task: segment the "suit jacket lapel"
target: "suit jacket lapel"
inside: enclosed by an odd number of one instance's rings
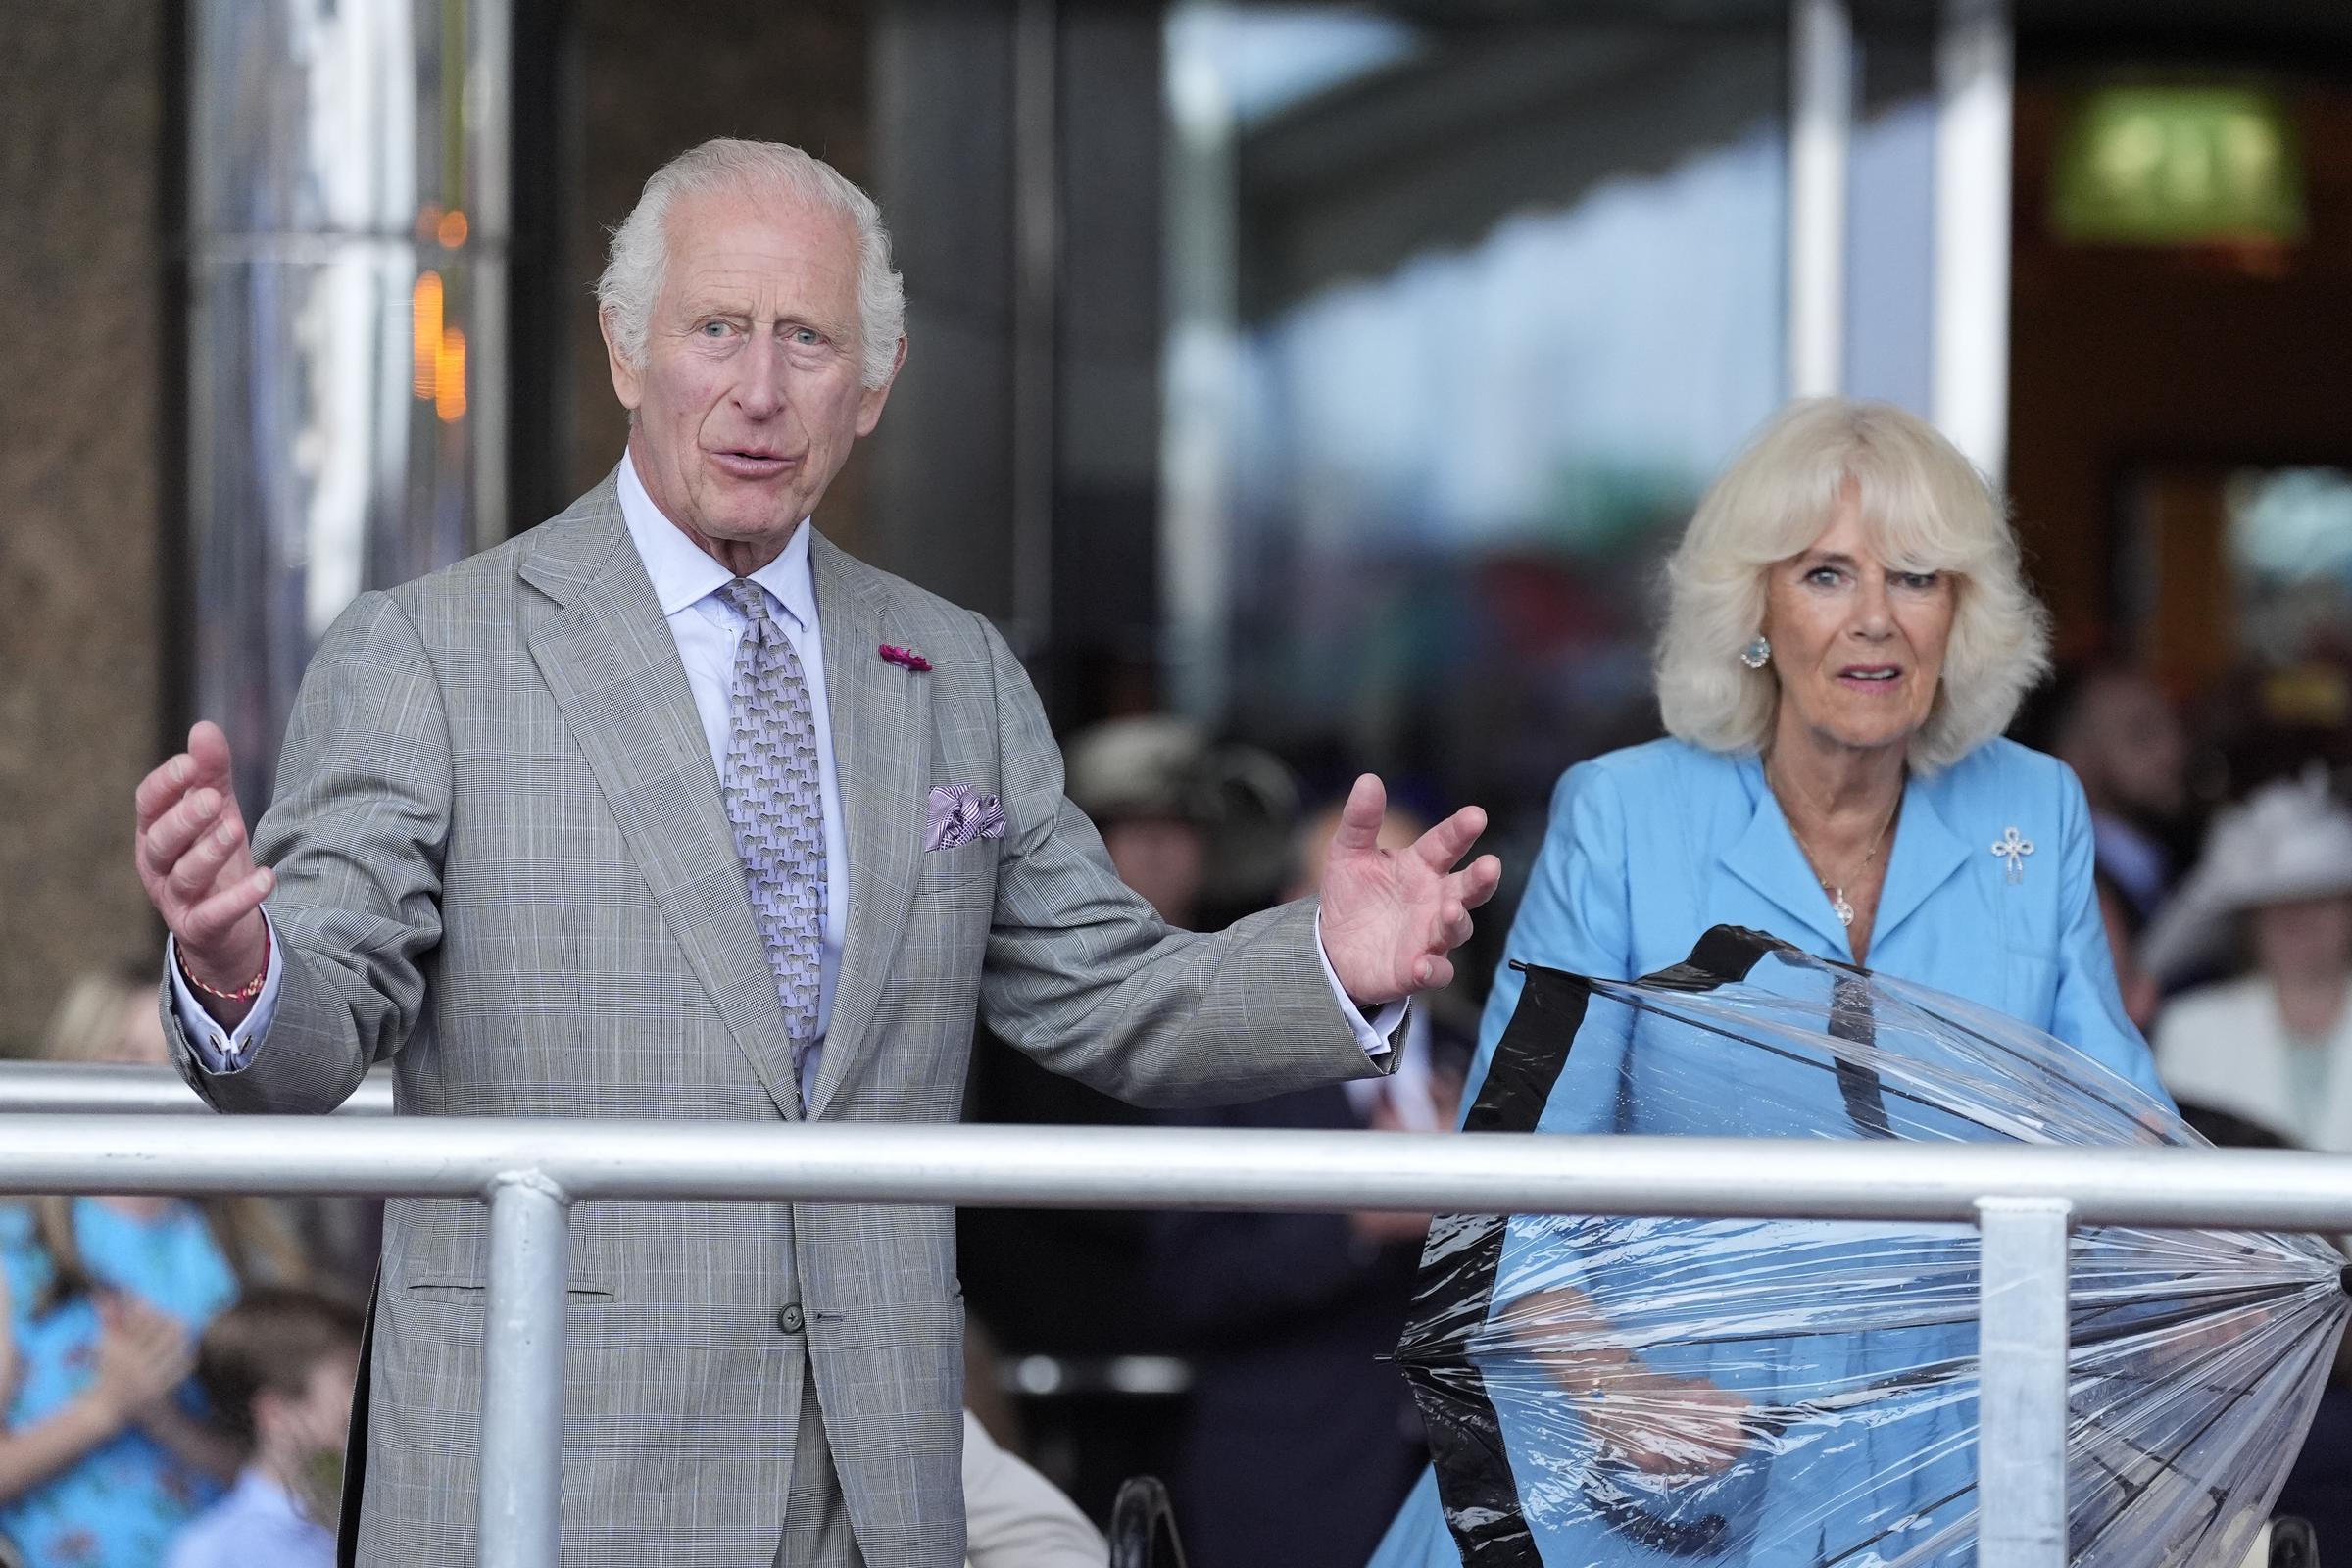
[[[931,757],[931,674],[911,671],[879,658],[881,644],[906,641],[892,630],[892,602],[881,577],[817,534],[810,539],[810,560],[824,652],[831,734],[849,862],[849,903],[842,959],[836,979],[821,1068],[810,1107],[811,1119],[821,1114],[857,1057],[868,1047],[868,1034],[913,897],[924,819],[923,801]]]
[[[685,671],[643,563],[629,541],[611,478],[547,528],[546,539],[520,565],[520,575],[563,607],[528,634],[529,651],[588,761],[656,902],[696,974],[779,1110],[792,1119],[801,1115],[790,1054],[766,951],[752,916],[742,869]]]

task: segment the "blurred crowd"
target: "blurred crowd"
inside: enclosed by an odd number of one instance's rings
[[[332,1563],[344,1444],[362,1342],[358,1288],[368,1276],[329,1262],[320,1214],[268,1200],[98,1196],[0,1203],[0,1565],[40,1568],[319,1568]],[[163,1065],[169,1059],[152,974],[89,974],[71,986],[41,1050],[53,1061]]]

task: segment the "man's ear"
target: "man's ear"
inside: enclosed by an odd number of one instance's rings
[[[861,395],[856,433],[861,438],[871,434],[878,424],[883,409],[898,374],[906,362],[908,346],[908,339],[903,333],[899,339],[889,373],[879,386],[864,389]]]
[[[610,311],[599,311],[600,331],[608,351],[609,368],[616,397],[624,409],[634,414],[642,400],[642,378],[640,370],[625,360],[615,340],[615,328]]]

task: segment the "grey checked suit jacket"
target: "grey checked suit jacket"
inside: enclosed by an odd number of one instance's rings
[[[371,1061],[393,1061],[399,1109],[425,1114],[799,1119],[780,1008],[683,668],[609,479],[558,517],[493,551],[388,593],[367,593],[335,623],[307,674],[256,853],[280,878],[269,906],[286,960],[274,1024],[238,1072],[210,1074],[176,1039],[182,1071],[222,1111],[325,1112],[348,1096]],[[1139,1103],[1179,1104],[1251,1098],[1373,1071],[1321,974],[1308,904],[1285,906],[1209,937],[1171,932],[1117,882],[1088,822],[1063,797],[1060,758],[1026,676],[985,619],[851,559],[819,537],[811,549],[849,858],[849,924],[811,1115],[834,1121],[948,1122],[957,1118],[974,1014],[1049,1066]],[[960,1561],[961,1306],[947,1210],[840,1204],[584,1202],[573,1213],[563,1513],[566,1564],[767,1564],[778,1544],[804,1371],[812,1369],[847,1507],[872,1568],[955,1568]],[[456,1566],[473,1559],[486,1211],[472,1200],[397,1200],[389,1205],[377,1300],[360,1559]],[[951,782],[1001,795],[1005,835],[939,853],[921,848],[929,788]],[[934,667],[915,673],[877,657],[884,642],[918,650]],[[807,1309],[806,1343],[777,1322],[795,1293]]]

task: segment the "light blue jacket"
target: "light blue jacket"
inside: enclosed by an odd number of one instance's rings
[[[1707,928],[1727,923],[1764,930],[1819,956],[1851,961],[1851,947],[1752,756],[1720,756],[1669,739],[1613,753],[1569,769],[1556,788],[1550,820],[1485,1012],[1467,1102],[1473,1099],[1524,988],[1514,960],[1616,979],[1646,975],[1682,962]],[[1997,739],[1934,777],[1911,777],[1891,844],[1867,966],[1982,1004],[2045,1030],[2164,1101],[2146,1046],[2124,1012],[2094,892],[2089,813],[2079,783],[2060,761]],[[1814,1467],[1803,1487],[1766,1486],[1764,1546],[1674,1559],[1590,1521],[1553,1528],[1530,1516],[1546,1564],[1678,1565],[1683,1568],[1794,1568],[1872,1528],[1857,1521],[1918,1510],[1914,1526],[1925,1535],[1953,1510],[1931,1503],[1967,1486],[1967,1453],[1950,1446],[1974,1411],[1956,1407],[1941,1415],[1939,1459],[1924,1464],[1860,1432],[1844,1464]],[[1374,1568],[1451,1568],[1459,1561],[1427,1473],[1374,1558]],[[1871,1335],[1814,1352],[1904,1366],[1974,1352],[1973,1337],[1943,1334],[1933,1343]],[[1579,1106],[1555,1105],[1545,1125],[1573,1124]],[[1915,1444],[1930,1434],[1916,1421],[1901,1428],[1899,1443]],[[1916,1465],[1899,1484],[1872,1480]]]
[[[1472,1096],[1523,988],[1514,960],[1610,978],[1636,978],[1681,962],[1706,928],[1723,923],[1761,929],[1819,956],[1851,961],[1852,950],[1752,755],[1718,755],[1670,739],[1610,753],[1567,770],[1555,791],[1550,821],[1482,1020]],[[2164,1100],[2146,1045],[2124,1012],[2093,887],[2090,818],[2080,784],[2061,761],[1997,738],[1936,776],[1910,778],[1892,841],[1866,966],[1984,1004],[2044,1030]],[[2014,831],[2021,848],[2015,861],[1994,850]]]

